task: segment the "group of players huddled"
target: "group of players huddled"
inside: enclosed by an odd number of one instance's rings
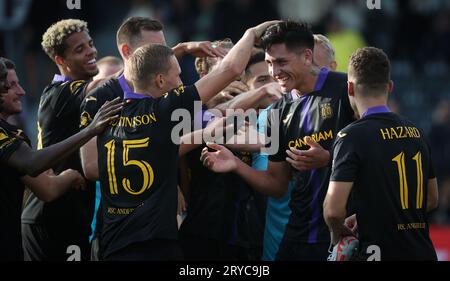
[[[161,22],[144,17],[130,17],[117,30],[117,46],[122,60],[111,58],[97,62],[97,52],[85,21],[74,19],[62,20],[50,26],[42,37],[42,48],[60,70],[42,93],[38,113],[38,146],[36,151],[22,130],[8,122],[8,117],[22,112],[21,98],[26,94],[19,82],[14,62],[0,57],[0,260],[68,260],[75,246],[79,254],[74,260],[152,260],[255,261],[263,260],[298,261],[326,261],[334,245],[349,235],[360,241],[351,260],[437,260],[436,254],[429,236],[427,212],[438,207],[437,185],[431,164],[430,148],[420,129],[406,119],[390,111],[386,104],[393,87],[390,77],[390,61],[382,50],[372,47],[359,48],[350,58],[347,74],[335,72],[336,64],[333,46],[325,36],[313,33],[305,22],[269,21],[248,29],[236,44],[228,40],[178,43],[174,48],[167,47]],[[195,63],[200,79],[193,85],[182,85],[178,60],[188,54],[197,57]],[[204,136],[216,136],[231,129],[235,137],[245,131],[256,130],[257,141],[216,143]],[[180,135],[178,143],[172,137],[179,123],[172,114],[181,109],[190,114],[193,130]],[[254,126],[245,122],[229,122],[251,109],[259,112]],[[201,101],[200,109],[194,105]]]

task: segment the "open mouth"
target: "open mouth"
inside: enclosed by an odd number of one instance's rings
[[[281,77],[277,78],[277,81],[281,84],[286,84],[286,83],[289,79],[289,77]]]
[[[96,63],[96,59],[95,58],[93,59],[88,61],[87,64],[88,65],[95,65]]]

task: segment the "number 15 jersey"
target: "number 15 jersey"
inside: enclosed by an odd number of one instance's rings
[[[103,225],[101,241],[101,250],[104,257],[135,242],[141,242],[156,239],[166,239],[173,240],[177,239],[177,225],[176,220],[177,196],[178,146],[172,141],[171,134],[176,122],[171,121],[171,115],[174,110],[184,108],[194,117],[194,101],[199,100],[198,92],[194,86],[185,87],[181,86],[160,98],[154,98],[138,94],[125,93],[124,98],[126,103],[119,118],[103,134],[99,135],[97,141],[99,174],[102,192]]]

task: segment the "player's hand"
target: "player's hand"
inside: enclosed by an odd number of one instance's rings
[[[292,167],[300,171],[307,171],[327,166],[330,160],[330,155],[329,151],[322,148],[317,142],[313,141],[311,137],[308,136],[304,138],[305,143],[311,147],[307,150],[299,150],[294,148],[290,148],[290,150],[286,150],[287,156],[286,161],[290,163]]]
[[[274,24],[281,22],[280,20],[274,20],[272,21],[267,21],[260,24],[256,26],[249,29],[250,31],[254,33],[255,37],[256,43],[259,43],[260,38],[268,27]]]
[[[198,42],[187,42],[183,44],[185,44],[185,48],[184,49],[187,54],[190,54],[196,57],[218,57],[222,58],[227,54],[228,50],[224,48],[217,46],[211,42],[209,41],[200,41]]]
[[[69,177],[71,180],[71,186],[76,190],[84,190],[86,187],[86,181],[82,175],[77,171],[72,169],[68,169],[59,174],[59,176]]]
[[[209,109],[215,108],[215,107],[219,105],[227,102],[233,99],[235,97],[229,93],[225,92],[220,92],[220,93],[214,96],[206,103],[206,107]]]
[[[346,226],[345,225],[341,225],[343,226],[338,228],[340,229],[336,231],[338,232],[332,232],[330,233],[331,237],[331,241],[332,245],[336,245],[339,241],[342,238],[346,236],[354,236],[353,232]]]
[[[249,91],[249,90],[248,86],[244,83],[240,81],[234,81],[228,85],[221,93],[225,93],[231,95],[229,96],[234,97],[242,93]]]
[[[204,166],[213,171],[217,173],[223,173],[230,172],[236,169],[237,165],[235,157],[233,153],[229,150],[223,146],[213,143],[207,143],[208,147],[217,151],[209,152],[207,146],[203,149],[201,154],[200,161],[202,161]]]
[[[110,123],[119,117],[119,113],[122,109],[124,104],[118,96],[117,98],[111,101],[105,102],[99,110],[91,123],[87,128],[91,131],[96,135],[100,134]]]
[[[265,93],[265,98],[268,99],[269,103],[270,104],[277,101],[281,98],[283,94],[281,88],[281,87],[278,82],[271,82],[261,87],[261,88]]]
[[[357,223],[356,214],[353,214],[345,219],[344,225],[348,227],[352,232],[354,236],[358,237],[357,233],[358,231],[358,227]]]

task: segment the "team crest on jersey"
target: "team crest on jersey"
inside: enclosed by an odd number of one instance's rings
[[[92,120],[92,119],[89,113],[85,111],[81,114],[80,122],[80,126],[84,126],[83,127],[88,125]]]
[[[333,115],[333,110],[331,106],[331,103],[321,103],[323,104],[319,104],[320,111],[320,115],[323,119],[327,119],[332,117]]]
[[[77,81],[72,81],[69,86],[70,90],[72,94],[82,85],[86,82],[83,80],[75,80]]]

